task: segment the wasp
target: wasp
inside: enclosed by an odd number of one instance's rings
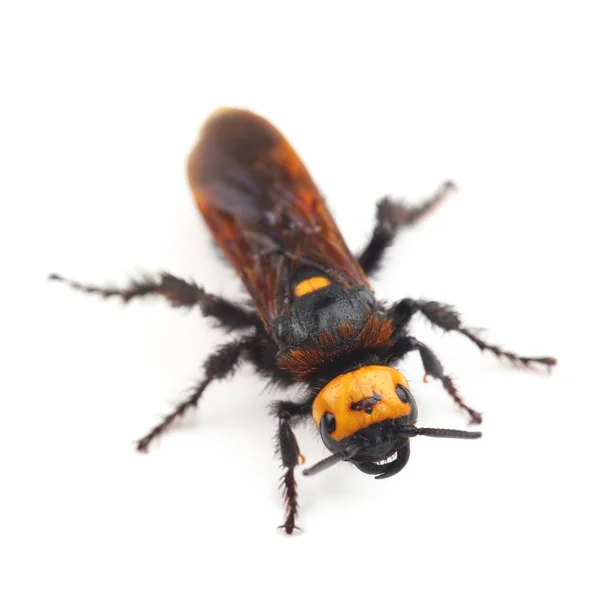
[[[321,195],[300,158],[279,131],[263,118],[245,110],[221,109],[208,119],[188,160],[188,177],[195,201],[221,251],[236,272],[253,302],[235,302],[207,292],[204,288],[166,272],[134,280],[123,288],[88,286],[52,274],[50,279],[61,280],[81,291],[129,301],[139,297],[160,296],[174,307],[199,307],[204,316],[213,318],[224,330],[238,334],[204,360],[204,374],[189,396],[137,443],[138,451],[146,451],[153,440],[197,405],[209,385],[232,374],[242,362],[250,362],[258,373],[283,389],[300,383],[304,392],[300,401],[280,400],[271,406],[278,423],[277,450],[284,472],[281,483],[286,507],[283,528],[289,535],[297,529],[298,503],[296,469],[305,462],[292,428],[311,417],[330,455],[306,470],[304,475],[313,475],[344,460],[379,480],[398,474],[409,461],[411,437],[422,436],[469,439],[480,438],[481,432],[417,427],[418,407],[406,377],[394,366],[409,353],[418,352],[426,375],[439,381],[458,407],[468,414],[471,424],[481,424],[481,415],[467,405],[434,352],[409,332],[409,322],[418,313],[441,330],[463,334],[482,351],[488,351],[518,366],[556,365],[555,357],[523,357],[483,341],[475,330],[466,326],[458,312],[444,303],[408,298],[387,305],[376,298],[369,279],[375,274],[399,230],[414,224],[439,205],[455,186],[446,181],[431,197],[415,208],[386,197],[377,204],[375,228],[365,248],[356,256],[349,250]]]

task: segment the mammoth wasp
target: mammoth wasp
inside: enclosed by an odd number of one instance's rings
[[[125,288],[88,286],[51,274],[79,290],[129,301],[138,297],[161,296],[174,307],[199,307],[203,314],[237,336],[205,359],[203,376],[189,396],[137,443],[137,449],[144,452],[155,438],[196,405],[210,384],[231,374],[243,362],[251,363],[259,374],[282,387],[302,384],[304,398],[298,402],[283,400],[274,403],[272,411],[278,422],[277,446],[284,473],[282,480],[286,509],[283,527],[288,534],[295,530],[298,511],[295,471],[304,461],[292,427],[311,417],[330,455],[303,472],[310,476],[344,460],[380,480],[399,473],[409,460],[411,438],[418,436],[471,439],[480,438],[481,432],[417,427],[418,407],[405,376],[394,366],[410,352],[419,353],[426,374],[438,380],[460,409],[468,414],[472,425],[481,423],[481,415],[466,404],[434,352],[409,332],[409,321],[418,313],[442,330],[462,334],[479,347],[520,366],[556,364],[554,357],[523,357],[483,341],[474,330],[467,327],[453,307],[437,302],[406,298],[387,306],[376,298],[369,280],[382,263],[382,257],[400,229],[412,225],[437,206],[454,186],[446,181],[429,199],[414,208],[386,197],[377,205],[376,222],[369,242],[357,256],[350,251],[306,167],[284,137],[266,120],[246,110],[222,109],[208,119],[188,160],[188,177],[195,201],[221,251],[239,276],[253,304],[235,302],[207,292],[202,287],[168,273],[134,280]]]

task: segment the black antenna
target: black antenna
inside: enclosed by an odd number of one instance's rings
[[[314,475],[334,465],[343,460],[345,456],[343,452],[339,452],[328,457],[322,460],[309,468],[304,470],[303,473],[305,476],[309,476]]]
[[[314,475],[338,463],[338,462],[352,458],[360,449],[359,446],[351,445],[344,450],[344,451],[336,453],[322,460],[311,467],[303,471],[304,476],[309,476]]]
[[[482,437],[482,432],[448,429],[426,428],[419,428],[412,426],[408,426],[396,429],[396,432],[405,437],[413,437],[421,435],[431,437],[462,439],[477,439]]]
[[[424,436],[442,438],[467,439],[477,439],[482,437],[482,432],[449,429],[427,428],[418,428],[414,426],[407,426],[395,429],[395,433],[405,437],[415,437],[420,435]],[[343,452],[338,452],[322,460],[311,467],[303,471],[304,476],[311,476],[317,474],[341,461],[351,458],[358,450],[358,448],[352,447]],[[384,474],[386,477],[399,471],[401,469],[397,469],[392,472]],[[405,460],[400,468],[406,464]],[[382,474],[376,478],[383,478]]]

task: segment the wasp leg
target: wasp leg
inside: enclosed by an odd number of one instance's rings
[[[137,451],[145,452],[152,441],[161,434],[177,419],[182,417],[189,409],[197,407],[200,397],[211,382],[224,378],[232,373],[238,364],[244,352],[254,345],[258,339],[254,336],[250,336],[230,342],[222,346],[204,362],[204,377],[200,383],[192,389],[190,396],[184,401],[177,405],[173,411],[163,418],[161,422],[156,426],[145,436],[136,442]]]
[[[404,299],[392,308],[392,312],[396,314],[401,322],[406,323],[414,313],[418,311],[436,326],[446,331],[456,331],[465,336],[478,346],[481,351],[487,350],[493,353],[499,359],[504,358],[509,360],[514,366],[529,367],[533,364],[541,364],[549,368],[555,365],[557,361],[554,357],[525,357],[502,349],[498,346],[489,344],[484,341],[472,330],[463,325],[460,314],[451,307],[447,305],[431,301],[419,301],[411,299]]]
[[[161,296],[174,307],[188,307],[199,306],[205,316],[215,318],[221,326],[230,331],[252,327],[261,327],[260,318],[254,312],[218,296],[206,293],[203,288],[167,273],[162,273],[156,277],[147,276],[137,280],[133,280],[125,287],[121,288],[109,286],[102,287],[86,285],[66,279],[61,276],[54,274],[50,275],[51,280],[62,281],[77,290],[88,293],[101,295],[105,298],[117,296],[125,303],[135,298],[156,295]]]
[[[311,413],[312,402],[301,404],[283,401],[275,404],[272,411],[279,420],[277,440],[279,454],[285,472],[281,480],[285,505],[285,523],[279,527],[284,529],[287,534],[291,534],[298,528],[295,523],[298,512],[298,503],[297,484],[294,473],[295,468],[300,463],[304,464],[305,458],[300,452],[297,440],[292,429],[293,422],[308,417]]]
[[[444,388],[458,406],[469,414],[471,420],[471,424],[479,424],[483,421],[481,414],[468,406],[462,399],[451,378],[445,374],[442,364],[430,348],[415,338],[411,337],[406,337],[399,340],[405,345],[404,352],[414,350],[418,350],[425,370],[425,378],[429,375],[441,382]]]
[[[256,343],[252,347],[248,348],[245,358],[249,363],[253,365],[258,373],[265,378],[270,379],[271,384],[276,387],[286,388],[298,384],[292,373],[279,367],[277,361],[278,348],[271,337],[263,333],[257,335]]]
[[[434,195],[416,207],[408,207],[402,202],[391,200],[388,196],[378,203],[376,217],[376,224],[370,240],[358,258],[359,263],[367,276],[372,276],[380,267],[385,252],[392,244],[399,229],[414,224],[428,213],[447,197],[448,193],[456,188],[452,181],[446,181],[439,188]]]

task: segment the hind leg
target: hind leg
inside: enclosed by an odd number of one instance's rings
[[[55,274],[49,276],[51,280],[62,281],[73,288],[86,293],[97,294],[105,298],[114,297],[119,297],[126,303],[135,298],[150,296],[161,296],[174,307],[189,307],[198,306],[205,316],[215,318],[221,326],[230,331],[252,327],[261,327],[261,321],[256,313],[244,307],[217,296],[205,292],[203,288],[168,273],[162,273],[157,276],[148,276],[132,281],[126,286],[121,288],[110,286],[88,286],[64,278]]]
[[[434,195],[416,207],[408,207],[402,202],[394,201],[386,197],[378,203],[375,227],[370,240],[365,248],[359,256],[358,260],[366,275],[370,277],[379,269],[386,250],[392,245],[399,229],[414,224],[436,207],[455,187],[454,182],[448,181],[441,185]]]

